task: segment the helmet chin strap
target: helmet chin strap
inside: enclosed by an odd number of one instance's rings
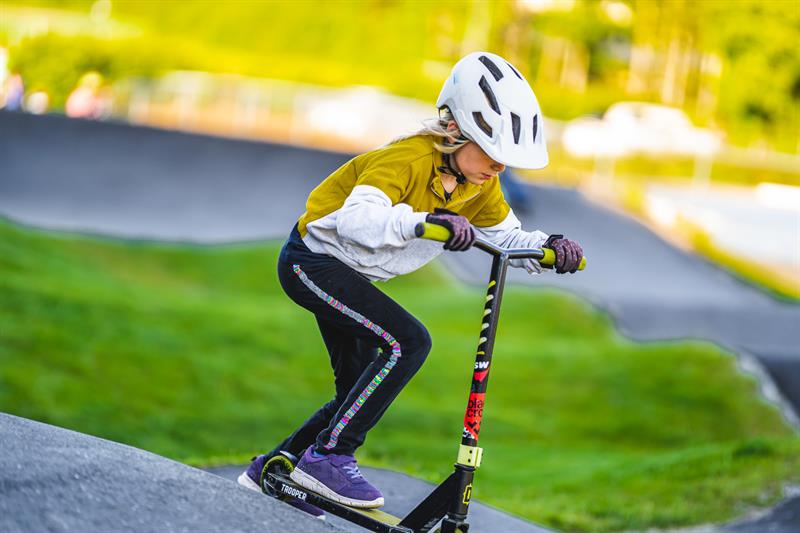
[[[439,171],[453,176],[456,178],[457,184],[464,184],[467,180],[466,176],[464,176],[461,172],[457,170],[451,165],[450,158],[450,154],[442,154],[443,165],[436,167]]]

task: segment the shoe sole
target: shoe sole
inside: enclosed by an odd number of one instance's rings
[[[259,492],[263,492],[260,486],[257,484],[248,476],[246,472],[243,472],[237,479],[238,484],[246,488]]]
[[[237,479],[238,484],[246,488],[263,493],[261,489],[245,472],[240,475]],[[326,521],[326,516],[323,514],[315,517],[312,513],[312,516],[317,519],[322,521]],[[311,513],[306,512],[306,514],[311,514]]]
[[[296,468],[290,473],[290,478],[297,484],[322,496],[334,501],[350,507],[370,509],[380,507],[384,505],[384,498],[380,497],[374,500],[368,501],[351,499],[336,493],[325,485],[306,473]]]

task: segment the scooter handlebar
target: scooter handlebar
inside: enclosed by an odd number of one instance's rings
[[[415,228],[415,235],[419,238],[423,238],[442,242],[446,242],[451,236],[451,232],[445,227],[441,225],[424,222],[419,222]]]
[[[477,238],[474,245],[475,247],[494,255],[506,254],[511,258],[532,258],[537,260],[541,264],[545,266],[553,266],[556,258],[553,250],[548,248],[534,249],[507,249],[499,247],[481,238]],[[450,238],[451,234],[449,230],[443,226],[424,222],[416,224],[415,233],[417,237],[441,242],[445,242]],[[586,257],[583,257],[577,270],[583,270],[586,265]]]

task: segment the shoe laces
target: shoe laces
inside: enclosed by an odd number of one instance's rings
[[[358,467],[356,463],[349,463],[351,464],[346,464],[342,466],[342,468],[352,480],[357,480],[355,479],[363,478],[363,476],[360,472]]]

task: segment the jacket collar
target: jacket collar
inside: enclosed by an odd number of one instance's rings
[[[453,192],[449,201],[446,201],[445,207],[463,202],[476,196],[482,191],[482,185],[476,185],[468,182],[457,185]],[[444,201],[445,197],[445,193],[441,178],[442,173],[439,171],[439,167],[443,165],[442,153],[432,147],[433,151],[433,166],[429,186],[434,193]]]

